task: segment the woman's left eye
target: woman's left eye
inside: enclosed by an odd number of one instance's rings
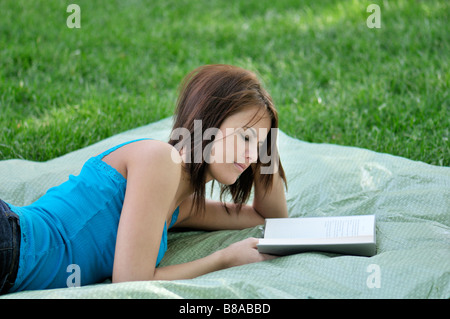
[[[245,134],[241,134],[241,137],[245,140],[243,141],[249,142],[250,140],[249,136]]]

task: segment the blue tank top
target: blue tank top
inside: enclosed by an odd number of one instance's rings
[[[11,208],[20,217],[21,241],[19,267],[16,281],[10,292],[18,291],[67,287],[68,278],[72,275],[74,265],[78,265],[80,284],[86,285],[100,282],[112,276],[117,229],[125,195],[126,179],[115,169],[101,159],[118,148],[127,144],[139,140],[135,140],[118,145],[99,155],[91,158],[84,164],[78,176],[70,175],[68,180],[60,185],[50,189],[40,199],[28,206],[20,207],[8,204]],[[167,248],[167,226],[165,223],[156,264],[159,264]],[[169,228],[175,223],[178,216],[179,207],[173,213]]]

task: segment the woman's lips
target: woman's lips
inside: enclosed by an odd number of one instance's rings
[[[246,165],[241,163],[237,163],[235,162],[234,164],[238,169],[241,173],[242,172],[248,167]]]

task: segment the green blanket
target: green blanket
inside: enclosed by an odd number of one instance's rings
[[[287,198],[290,217],[375,214],[377,223],[377,254],[369,258],[317,252],[305,253],[278,258],[274,260],[246,265],[215,272],[190,280],[164,281],[147,281],[113,284],[109,281],[84,287],[14,293],[1,298],[450,298],[450,168],[434,166],[402,158],[352,147],[308,143],[292,138],[281,132],[279,138],[279,150],[288,180]],[[0,198],[17,205],[29,204],[43,194],[50,187],[65,181],[69,174],[77,174],[85,161],[91,156],[119,143],[132,139],[144,137],[167,140],[171,125],[171,118],[167,119],[117,135],[85,148],[43,163],[20,160],[0,161]],[[261,236],[261,226],[239,231],[203,231],[169,232],[168,250],[160,266],[190,261],[209,254],[234,242],[250,236]],[[212,198],[218,198],[218,190],[213,190]]]

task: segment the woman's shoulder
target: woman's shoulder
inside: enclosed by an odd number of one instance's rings
[[[138,158],[150,160],[165,161],[171,162],[174,164],[181,164],[181,157],[179,153],[175,147],[164,141],[156,140],[148,139],[150,140],[143,140],[138,144],[136,144],[132,151],[134,156]]]
[[[172,151],[174,148],[170,144],[159,141],[150,140],[137,143],[127,150],[126,170],[127,180],[127,193],[132,194],[130,198],[138,200],[145,198],[144,200],[157,200],[160,204],[165,202],[171,205],[176,195],[182,176],[182,163],[177,162],[177,155]]]
[[[157,140],[147,139],[143,140],[140,140],[129,143],[117,149],[103,158],[103,161],[113,167],[127,179],[130,171],[136,170],[141,171],[144,175],[144,171],[148,173],[155,174],[165,173],[167,176],[172,175],[177,176],[181,170],[181,157],[174,147],[166,142]]]
[[[143,140],[129,145],[129,147],[126,151],[126,158],[127,168],[131,165],[144,166],[148,167],[149,166],[153,167],[153,171],[160,171],[167,172],[167,170],[176,171],[181,168],[181,157],[177,150],[173,146],[166,142],[157,140]]]

